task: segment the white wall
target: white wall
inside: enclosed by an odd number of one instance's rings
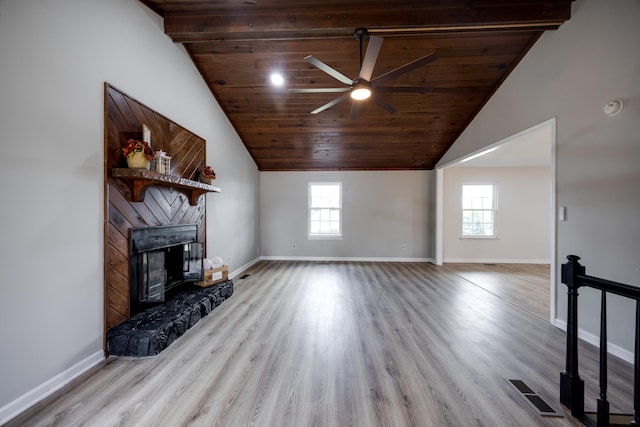
[[[337,172],[264,172],[260,173],[261,256],[281,258],[305,257],[310,258],[338,258],[405,259],[423,260],[434,258],[434,240],[435,174],[431,171]],[[343,238],[339,240],[307,240],[308,182],[342,182],[343,202]],[[401,249],[402,244],[406,244],[406,250]]]
[[[0,230],[3,247],[0,262],[0,422],[31,399],[36,398],[102,357],[103,323],[103,82],[107,81],[128,94],[207,140],[207,159],[216,171],[223,193],[207,195],[207,237],[209,253],[233,259],[231,268],[251,262],[258,248],[258,210],[259,172],[184,50],[163,34],[163,21],[135,0],[19,0],[4,0],[0,2],[0,199],[3,203]]]
[[[566,254],[580,255],[588,274],[640,286],[640,222],[637,215],[640,210],[640,74],[640,51],[637,44],[640,39],[640,2],[633,0],[606,2],[595,0],[579,0],[573,4],[571,20],[561,26],[558,31],[546,32],[438,164],[442,165],[553,117],[557,117],[556,148],[556,188],[557,206],[568,207],[568,222],[558,222],[558,263],[564,263]],[[627,358],[632,352],[633,344],[634,306],[613,296],[609,301],[609,339],[614,345],[612,349]],[[580,297],[580,326],[585,337],[598,335],[599,297],[594,293],[584,289]],[[623,98],[625,109],[614,118],[603,114],[603,106],[613,98]],[[566,286],[558,285],[558,318],[566,320]]]
[[[443,240],[444,262],[504,262],[549,263],[551,242],[551,169],[547,167],[491,168],[450,167],[444,170],[444,229]],[[495,183],[497,187],[497,239],[461,239],[462,229],[462,185],[469,183],[486,183]]]

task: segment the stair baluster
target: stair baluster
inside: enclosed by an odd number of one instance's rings
[[[640,426],[640,286],[635,286],[619,283],[585,274],[585,267],[579,264],[580,257],[573,255],[567,255],[568,262],[562,265],[561,276],[562,283],[566,284],[568,288],[567,325],[567,341],[565,369],[560,375],[560,402],[570,410],[572,415],[586,425],[601,427],[608,427],[611,421],[610,404],[607,397],[607,384],[608,380],[607,363],[608,354],[607,331],[607,292],[635,300],[636,304],[636,314],[635,337],[633,415],[627,414],[615,414],[616,418],[622,416],[628,419],[624,425]],[[585,414],[584,407],[584,381],[579,377],[578,360],[578,289],[583,286],[601,290],[600,339],[599,390],[595,420],[591,414]]]

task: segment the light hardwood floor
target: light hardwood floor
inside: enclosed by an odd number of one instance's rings
[[[142,359],[112,357],[9,423],[9,426],[374,426],[557,426],[580,425],[568,417],[546,418],[540,417],[508,383],[506,379],[521,379],[563,414],[558,402],[559,374],[563,368],[565,334],[544,320],[451,272],[448,268],[424,263],[376,263],[354,262],[334,263],[262,261],[252,267],[246,279],[234,279],[236,293],[158,356]],[[611,361],[609,394],[613,409],[630,411],[632,367],[615,360]],[[584,345],[580,356],[581,374],[587,383],[587,407],[595,408],[597,359],[592,348]]]
[[[546,264],[512,264],[446,263],[445,267],[454,273],[467,280],[471,284],[478,286],[511,303],[544,319],[550,319],[550,266]]]

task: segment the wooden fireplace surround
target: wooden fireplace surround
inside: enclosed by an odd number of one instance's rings
[[[197,224],[197,241],[206,245],[205,214],[205,198],[200,196],[207,192],[220,192],[218,187],[197,182],[198,169],[206,162],[206,141],[105,82],[104,87],[104,181],[105,185],[104,266],[104,323],[105,341],[107,331],[114,326],[130,319],[129,274],[129,258],[128,247],[129,229],[136,227],[187,224]],[[163,175],[150,171],[132,170],[126,169],[126,161],[120,149],[129,138],[142,139],[143,123],[151,129],[151,146],[154,151],[162,150],[171,156],[171,174]]]

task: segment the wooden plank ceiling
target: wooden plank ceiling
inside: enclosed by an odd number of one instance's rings
[[[554,30],[570,18],[571,0],[487,0],[483,1],[383,0],[142,0],[145,4],[164,17],[165,31],[177,44],[182,42],[261,171],[322,170],[395,170],[432,169],[468,124],[545,30]],[[354,36],[355,28],[367,28],[370,34],[384,38],[371,79],[434,52],[437,60],[383,84],[375,93],[397,111],[393,115],[370,100],[363,101],[356,118],[351,120],[351,99],[347,100],[317,114],[309,113],[343,94],[337,93],[293,93],[288,89],[349,87],[308,63],[304,58],[311,55],[353,80],[358,76],[360,68],[360,45]],[[280,72],[286,82],[281,88],[271,85],[270,74]],[[388,92],[400,87],[422,87],[422,92]]]

